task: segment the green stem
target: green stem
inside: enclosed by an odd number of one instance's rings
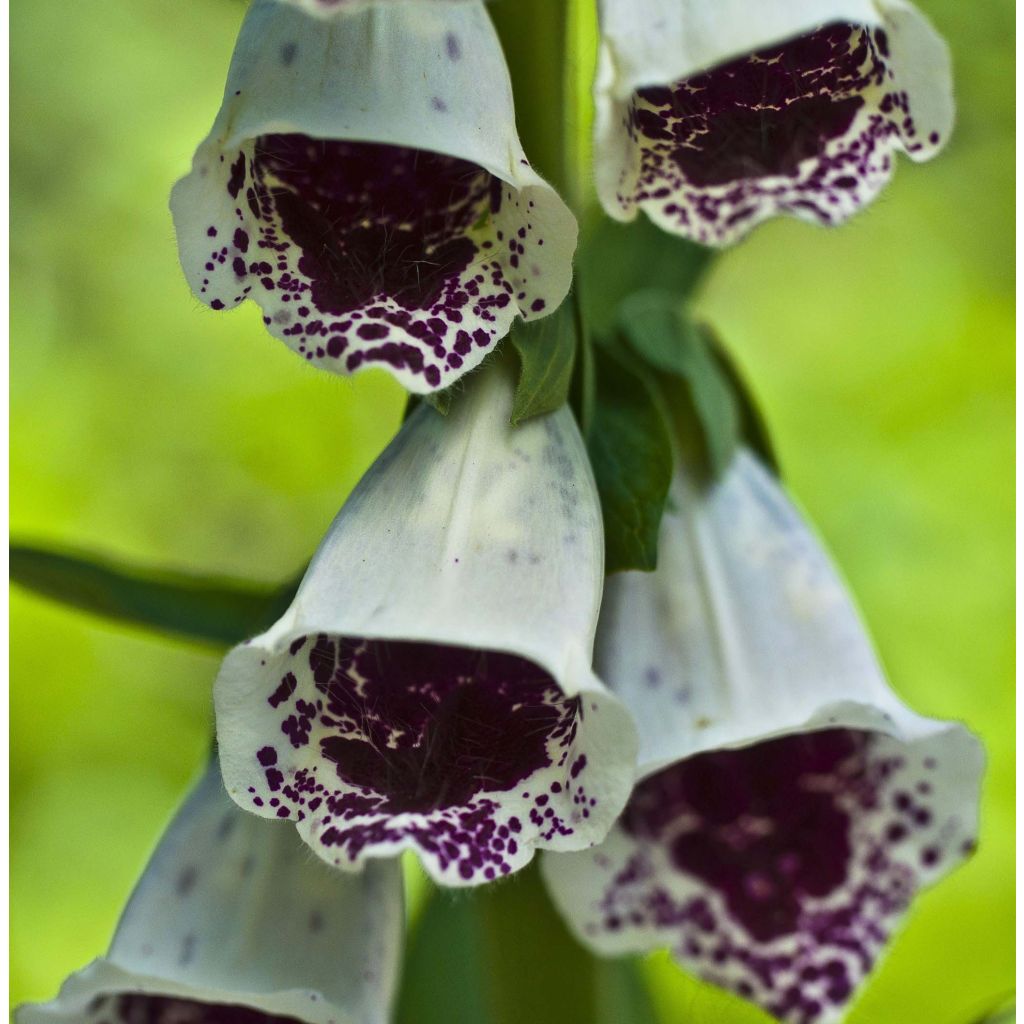
[[[597,10],[593,0],[565,0],[568,10],[564,65],[565,127],[563,145],[571,179],[568,197],[583,227],[593,218],[596,205],[591,170],[593,163],[593,122],[594,118],[593,83],[596,72],[598,35]]]
[[[534,168],[564,195],[571,194],[574,171],[567,156],[566,137],[567,86],[565,63],[567,39],[567,3],[562,0],[496,0],[488,9],[502,44],[511,75],[519,132],[527,156]]]

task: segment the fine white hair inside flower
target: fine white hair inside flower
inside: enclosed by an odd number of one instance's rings
[[[196,297],[215,310],[230,309],[251,298],[261,307],[267,330],[309,363],[345,375],[375,366],[390,372],[410,391],[424,393],[443,388],[480,363],[518,317],[532,319],[554,312],[569,288],[576,222],[557,194],[530,168],[516,134],[507,70],[493,29],[480,3],[392,4],[322,20],[278,0],[257,0],[242,27],[220,112],[211,133],[196,152],[191,173],[176,184],[171,201],[183,269]]]
[[[435,876],[455,884],[484,882],[507,874],[530,860],[534,844],[557,845],[585,826],[597,801],[588,790],[588,763],[581,726],[590,708],[586,694],[568,698],[551,675],[530,660],[514,654],[427,643],[373,640],[322,634],[296,637],[278,657],[261,659],[264,739],[251,753],[253,779],[240,800],[259,812],[293,820],[320,856],[341,867],[353,867],[364,855],[379,856],[414,847]]]
[[[768,218],[784,214],[827,226],[841,223],[876,197],[893,174],[896,151],[902,150],[916,161],[928,159],[944,144],[951,129],[953,110],[948,56],[943,41],[914,9],[895,3],[877,24],[834,23],[815,27],[798,36],[717,61],[673,81],[641,84],[619,102],[598,95],[607,112],[598,118],[598,185],[605,208],[616,218],[631,219],[640,209],[662,228],[711,246],[728,245]]]
[[[291,134],[259,136],[231,158],[220,156],[226,168],[218,185],[235,205],[229,214],[206,227],[208,241],[198,293],[214,310],[234,306],[247,297],[255,298],[264,310],[264,323],[307,360],[348,374],[370,365],[382,365],[400,372],[411,391],[433,390],[477,363],[508,330],[526,294],[514,282],[523,242],[534,226],[528,220],[514,230],[500,230],[502,203],[518,207],[516,194],[481,167],[452,156],[385,144],[318,139]],[[546,300],[533,298],[531,312],[543,312]],[[530,241],[543,246],[543,236]]]

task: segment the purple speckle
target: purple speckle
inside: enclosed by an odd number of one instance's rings
[[[634,94],[622,127],[639,152],[639,172],[624,167],[614,199],[625,209],[640,205],[662,226],[707,244],[720,245],[734,240],[771,215],[786,213],[827,225],[840,222],[873,198],[891,176],[891,150],[898,146],[913,154],[922,150],[907,94],[896,87],[885,33],[851,25],[837,24],[728,62],[679,82],[643,88]],[[937,131],[927,136],[933,148],[940,141]]]

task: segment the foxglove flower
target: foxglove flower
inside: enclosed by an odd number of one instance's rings
[[[596,87],[596,181],[603,207],[614,219],[632,220],[640,208],[661,228],[708,245],[728,245],[768,218],[781,213],[828,225],[840,223],[874,198],[891,177],[897,149],[919,162],[933,156],[950,135],[953,117],[950,58],[945,43],[919,11],[904,0],[715,0],[601,0],[602,38]]]
[[[291,607],[269,631],[229,653],[214,688],[221,764],[229,793],[244,807],[266,817],[289,819],[318,856],[344,869],[357,869],[362,860],[414,849],[436,881],[454,885],[483,883],[524,866],[537,848],[579,850],[602,840],[628,798],[635,764],[635,731],[627,710],[599,684],[590,666],[603,577],[603,543],[598,499],[581,437],[567,407],[511,428],[512,384],[499,364],[482,374],[445,419],[425,405],[415,412],[346,502],[310,564]]]
[[[232,308],[248,297],[260,304],[269,332],[316,366],[344,374],[381,366],[414,393],[443,388],[476,365],[506,332],[517,315],[529,320],[553,312],[569,289],[577,223],[557,194],[530,167],[516,133],[509,76],[497,37],[481,2],[385,3],[324,21],[278,0],[256,0],[241,27],[218,119],[195,155],[192,171],[173,190],[171,201],[183,269],[195,295],[214,309]]]
[[[823,551],[774,480],[750,454],[741,451],[718,485],[703,494],[683,472],[676,476],[662,531],[657,572],[623,574],[609,579],[597,640],[597,669],[636,715],[641,737],[639,782],[619,823],[602,846],[584,853],[546,858],[543,866],[553,895],[582,940],[601,953],[616,954],[670,945],[680,963],[702,977],[740,993],[784,1020],[809,1024],[837,1019],[874,963],[916,890],[950,870],[972,848],[982,761],[979,745],[963,726],[921,718],[902,704],[887,685],[847,593]]]
[[[397,863],[372,864],[363,875],[340,878],[311,857],[294,835],[240,811],[227,797],[215,766],[202,779],[166,832],[122,915],[109,953],[70,977],[51,1003],[22,1006],[15,1014],[16,1024],[314,1024],[385,1024],[396,983],[403,928],[402,878]]]

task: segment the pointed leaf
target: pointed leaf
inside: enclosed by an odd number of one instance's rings
[[[594,350],[596,379],[596,397],[591,428],[587,436],[588,449],[600,496],[604,520],[606,553],[605,573],[634,569],[650,571],[656,567],[658,531],[671,479],[673,462],[670,438],[666,422],[658,407],[658,400],[645,380],[631,369],[628,363],[606,346],[596,346]]]
[[[567,401],[572,380],[577,338],[574,301],[571,295],[553,315],[528,323],[519,322],[512,330],[510,339],[520,359],[520,371],[510,423],[516,425],[529,418],[554,411]]]
[[[750,389],[731,356],[713,331],[708,327],[704,327],[704,336],[708,342],[711,355],[728,381],[739,408],[740,420],[740,432],[743,439],[772,471],[776,477],[781,477],[781,468],[763,415]]]
[[[33,592],[96,615],[219,646],[233,644],[258,631],[274,618],[294,588],[294,582],[278,588],[257,586],[237,581],[123,566],[94,556],[58,552],[25,544],[12,544],[10,551],[10,580]]]
[[[584,234],[577,259],[578,290],[587,329],[599,334],[607,333],[614,325],[620,303],[634,292],[649,289],[659,289],[671,295],[677,303],[682,303],[692,293],[711,263],[714,252],[658,229],[646,216],[641,216],[626,225],[603,217]]]
[[[631,296],[621,304],[619,315],[620,328],[633,350],[652,367],[684,382],[703,435],[708,462],[713,475],[718,476],[730,462],[740,436],[741,414],[730,380],[713,354],[704,329],[685,316],[677,299],[669,293],[648,290]]]

